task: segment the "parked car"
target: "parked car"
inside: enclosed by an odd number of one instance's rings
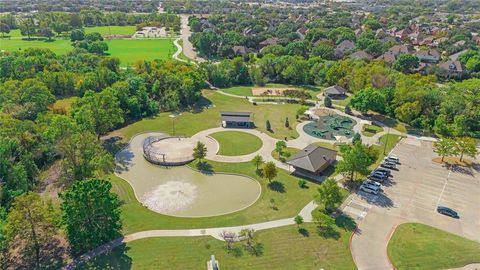
[[[364,191],[364,192],[376,195],[379,193],[380,189],[375,188],[364,185],[362,185],[361,187],[360,185],[360,190]]]
[[[381,164],[381,168],[382,167],[390,169],[396,169],[396,163],[394,163],[389,161],[385,161]]]
[[[391,176],[391,170],[390,170],[386,168],[378,167],[380,168],[375,169],[374,172],[380,172],[388,176]]]
[[[368,179],[381,183],[383,183],[386,179],[385,177],[378,175],[370,175],[369,174]]]
[[[437,207],[437,212],[444,215],[449,216],[453,218],[457,218],[458,220],[459,216],[458,213],[452,209],[447,207],[442,206],[438,206],[440,207]]]
[[[393,155],[390,155],[386,157],[385,158],[384,160],[399,164],[400,162],[399,158],[397,156]]]
[[[377,182],[370,180],[365,180],[362,185],[375,189],[377,189],[381,188],[381,184]]]
[[[386,179],[384,180],[388,179],[388,175],[383,172],[378,171],[374,170],[370,175],[371,176],[376,176]]]

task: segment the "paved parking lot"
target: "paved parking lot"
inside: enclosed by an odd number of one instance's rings
[[[412,138],[406,138],[401,141],[392,152],[400,158],[401,163],[398,167],[398,171],[392,171],[393,178],[383,186],[384,193],[377,195],[373,195],[360,192],[351,196],[343,211],[357,220],[359,231],[352,239],[352,252],[359,269],[391,269],[386,253],[386,245],[397,224],[405,222],[419,222],[480,242],[480,168],[476,167],[472,169],[456,168],[448,168],[431,161],[436,155],[433,151],[431,142],[422,141]],[[436,210],[438,205],[445,206],[455,209],[461,215],[459,220],[438,214]]]

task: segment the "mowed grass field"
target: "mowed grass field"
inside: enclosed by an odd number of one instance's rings
[[[464,266],[473,263],[480,263],[480,243],[472,241],[466,239],[429,226],[417,223],[409,223],[398,226],[388,245],[388,255],[396,269],[402,270],[413,269],[422,269],[426,270],[455,268]]]
[[[107,53],[112,56],[119,58],[122,66],[129,66],[137,61],[142,60],[167,59],[171,57],[176,50],[172,39],[166,38],[164,39],[137,39],[133,40],[129,39],[107,40],[109,49]],[[0,38],[0,50],[11,51],[19,51],[28,48],[46,48],[51,50],[55,53],[61,55],[65,54],[72,49],[70,40],[65,38],[56,38],[51,41],[47,41],[43,39],[25,40],[18,29],[14,29],[7,35],[12,38]],[[98,32],[105,36],[112,34],[126,35],[135,33],[135,26],[101,26],[97,27],[91,27],[85,28],[85,33]]]
[[[254,135],[248,133],[235,131],[225,131],[221,132],[217,132],[209,135],[212,137],[218,142],[220,146],[218,154],[221,155],[232,156],[236,156],[249,154],[254,152],[260,149],[263,144],[260,138]]]
[[[299,233],[296,226],[288,226],[257,232],[257,241],[263,245],[263,255],[258,257],[251,255],[242,248],[243,243],[235,243],[234,247],[241,251],[238,257],[228,253],[223,242],[210,237],[178,237],[150,238],[138,240],[129,243],[125,246],[116,248],[112,253],[98,257],[78,269],[206,269],[206,263],[213,253],[219,262],[221,269],[262,269],[356,269],[349,248],[349,238],[352,233],[341,228],[336,228],[340,235],[339,239],[325,238],[318,235],[314,223],[302,226],[309,231],[309,236],[303,236]]]

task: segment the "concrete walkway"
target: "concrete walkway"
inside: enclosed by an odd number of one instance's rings
[[[188,40],[191,35],[191,31],[189,26],[188,25],[188,19],[189,15],[183,14],[180,15],[181,19],[181,33],[180,33],[183,43],[183,52],[185,56],[193,60],[194,61],[199,63],[206,62],[206,60],[198,56],[196,52],[193,47],[192,43]]]
[[[247,162],[251,161],[256,155],[262,156],[265,161],[270,161],[274,162],[277,167],[284,169],[288,171],[289,170],[289,166],[277,160],[272,157],[272,153],[275,149],[275,145],[278,140],[273,138],[266,134],[255,129],[248,129],[226,128],[219,127],[201,131],[191,137],[194,139],[203,142],[207,148],[207,154],[206,159],[214,161],[230,163]],[[232,131],[243,132],[251,134],[261,139],[262,143],[262,147],[258,150],[250,154],[238,156],[230,156],[218,155],[219,147],[220,147],[217,141],[213,138],[208,135],[218,132],[224,132],[226,131]]]
[[[103,254],[125,243],[146,238],[161,237],[182,237],[205,236],[210,236],[222,241],[224,241],[220,234],[225,231],[229,232],[233,232],[237,234],[243,229],[253,229],[257,231],[281,227],[295,224],[294,217],[271,221],[239,226],[211,228],[175,230],[151,230],[134,233],[113,240],[89,252],[84,254],[77,258],[63,269],[75,269],[75,268],[91,259]],[[313,200],[305,206],[299,213],[303,218],[305,222],[312,222],[313,220],[311,212],[318,206]]]

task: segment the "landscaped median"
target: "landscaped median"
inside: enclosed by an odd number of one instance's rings
[[[233,156],[237,156],[250,154],[255,152],[259,150],[263,145],[262,140],[258,137],[252,134],[244,132],[238,131],[222,131],[208,135],[216,140],[219,144],[219,150],[218,155]]]
[[[397,270],[423,269],[427,270],[432,269],[445,269],[461,267],[473,263],[480,263],[480,243],[469,240],[423,224],[415,223],[406,223],[398,226],[388,245],[388,256]]]

